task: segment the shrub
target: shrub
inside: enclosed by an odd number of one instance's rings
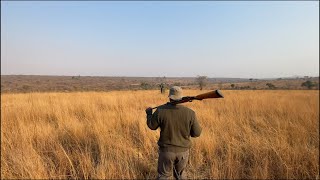
[[[269,89],[276,89],[276,86],[271,83],[267,83],[266,86],[268,86]]]
[[[316,83],[312,82],[308,80],[308,81],[303,82],[301,85],[303,87],[308,87],[306,88],[311,89],[316,86]]]

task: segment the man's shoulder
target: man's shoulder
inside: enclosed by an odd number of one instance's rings
[[[166,104],[164,104],[158,107],[157,109],[159,110],[166,109],[170,109],[174,108],[174,106],[168,103]]]

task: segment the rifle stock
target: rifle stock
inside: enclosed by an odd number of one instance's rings
[[[216,91],[213,91],[202,94],[195,96],[195,99],[200,100],[211,98],[222,98],[224,97],[220,91],[218,90],[214,90]]]
[[[174,101],[166,103],[167,104],[169,104],[174,105],[183,103],[188,102],[192,102],[194,100],[200,100],[212,98],[224,98],[223,94],[218,90],[213,90],[215,91],[212,91],[205,93],[195,96],[190,96],[182,97],[182,99],[177,101]],[[155,107],[151,108],[153,109],[158,108],[159,106]]]

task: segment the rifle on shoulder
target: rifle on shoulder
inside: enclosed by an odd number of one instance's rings
[[[166,103],[167,104],[169,104],[174,105],[183,103],[188,102],[192,102],[194,100],[200,100],[212,98],[224,98],[223,94],[218,90],[213,90],[215,91],[212,91],[195,96],[190,96],[182,97],[182,99],[177,101],[174,101]],[[151,108],[153,109],[158,108],[159,106],[155,107]]]

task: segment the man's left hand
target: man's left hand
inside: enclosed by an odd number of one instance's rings
[[[152,109],[153,108],[149,107],[145,110],[147,115],[152,115]]]

